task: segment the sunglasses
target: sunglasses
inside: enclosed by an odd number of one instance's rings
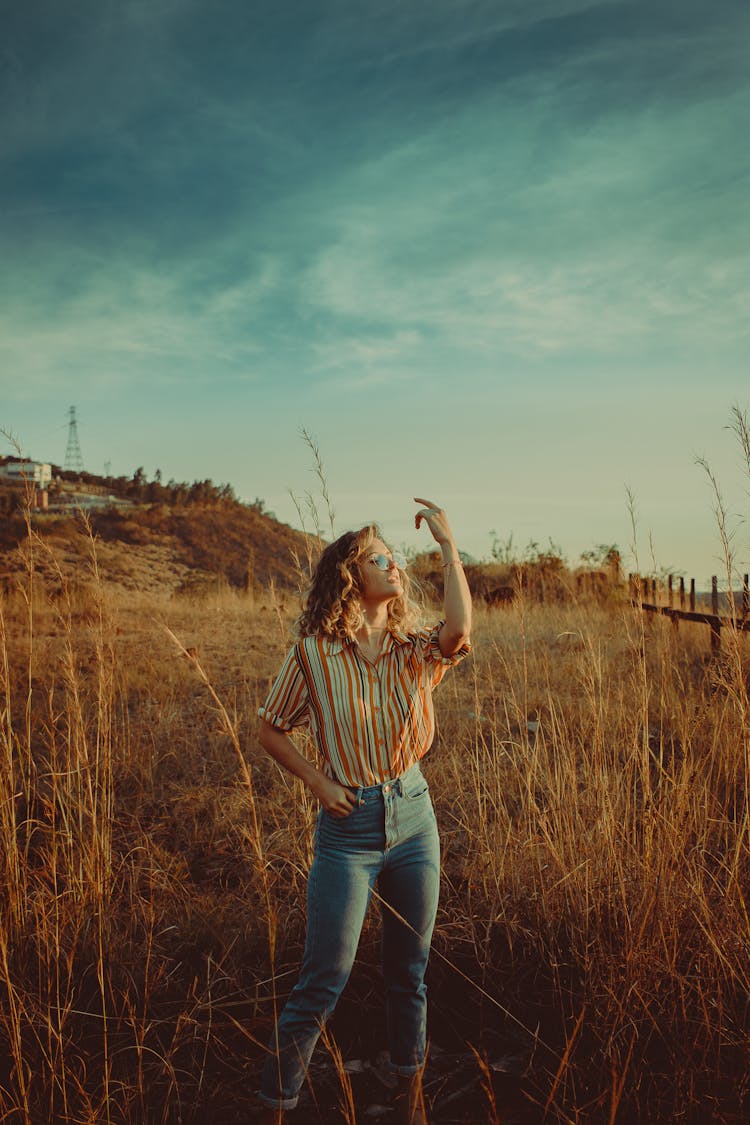
[[[383,554],[373,554],[367,561],[382,571],[388,571],[393,562],[399,570],[405,570],[407,563],[406,558],[401,554],[394,552],[391,558]]]

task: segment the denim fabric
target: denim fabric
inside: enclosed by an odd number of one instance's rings
[[[291,993],[277,1024],[265,1065],[259,1098],[267,1104],[293,1109],[314,1048],[326,1019],[331,1015],[350,974],[373,887],[407,924],[382,905],[382,960],[386,1002],[388,1038],[392,1069],[403,1075],[413,1074],[423,1065],[426,1039],[426,990],[424,978],[438,902],[440,857],[437,826],[426,781],[417,763],[397,779],[376,786],[353,789],[359,801],[350,815],[339,820],[320,810],[316,829],[314,858],[308,882],[306,943],[299,981]]]

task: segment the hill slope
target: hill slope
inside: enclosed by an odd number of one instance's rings
[[[292,589],[298,586],[293,554],[306,558],[307,537],[253,507],[229,503],[209,506],[194,504],[176,508],[159,505],[133,507],[125,511],[112,508],[90,513],[88,518],[97,541],[100,567],[104,579],[131,589],[189,590],[219,579],[236,588],[267,587],[272,580],[279,588]],[[83,565],[83,559],[89,554],[88,539],[81,517],[71,514],[33,514],[32,525],[68,573]],[[27,536],[24,519],[17,514],[0,517],[0,570],[12,575],[20,565],[17,547]]]

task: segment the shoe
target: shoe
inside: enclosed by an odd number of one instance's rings
[[[410,1076],[397,1076],[398,1082],[393,1103],[396,1113],[396,1122],[400,1125],[429,1125],[426,1110],[422,1086],[422,1074],[419,1072]]]

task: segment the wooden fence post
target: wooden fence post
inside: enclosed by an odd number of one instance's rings
[[[634,605],[639,605],[648,618],[654,613],[669,617],[675,628],[682,619],[709,625],[711,633],[710,643],[712,654],[717,655],[721,649],[721,631],[725,624],[744,632],[750,632],[750,575],[743,574],[742,607],[742,617],[737,611],[730,617],[726,612],[722,615],[717,575],[711,576],[711,613],[703,600],[697,612],[696,582],[694,578],[690,578],[689,612],[685,612],[685,581],[681,577],[679,590],[680,608],[675,608],[674,601],[675,590],[673,578],[668,576],[667,588],[668,604],[659,604],[659,593],[658,580],[653,577],[643,577],[631,574],[629,578]]]

